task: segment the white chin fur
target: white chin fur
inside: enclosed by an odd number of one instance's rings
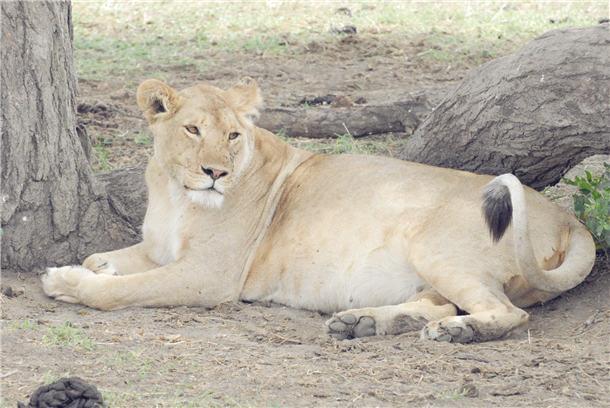
[[[209,190],[203,191],[187,191],[187,197],[194,203],[210,208],[219,208],[223,205],[224,196],[218,192]]]

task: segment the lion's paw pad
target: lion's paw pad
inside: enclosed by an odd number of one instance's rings
[[[445,320],[430,322],[423,328],[421,338],[439,341],[462,343],[468,343],[475,340],[475,331],[472,326],[468,324],[461,318],[452,318],[449,320]]]
[[[376,324],[374,318],[367,316],[358,317],[350,313],[343,314],[338,314],[329,319],[326,323],[328,333],[333,337],[340,340],[371,336],[376,335]]]

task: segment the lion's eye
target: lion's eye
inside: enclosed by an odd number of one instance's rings
[[[198,136],[200,134],[199,130],[196,126],[188,125],[184,128],[190,133]]]
[[[237,139],[240,135],[240,133],[238,132],[231,132],[229,135],[229,140],[233,140]]]

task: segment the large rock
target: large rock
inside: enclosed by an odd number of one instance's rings
[[[604,174],[605,168],[603,163],[610,164],[610,155],[596,155],[587,158],[572,168],[565,174],[564,178],[573,180],[576,176],[585,177],[585,172],[589,172],[596,177]],[[556,204],[573,214],[574,208],[573,195],[579,192],[576,186],[566,184],[563,180],[555,185],[545,188],[544,194]]]
[[[567,170],[588,156],[610,152],[610,31],[607,23],[588,28],[553,30],[532,41],[515,54],[494,60],[474,70],[426,119],[407,143],[401,154],[402,158],[429,164],[489,174],[514,173],[526,184],[539,189],[558,181]]]

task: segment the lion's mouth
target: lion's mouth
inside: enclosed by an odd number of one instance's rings
[[[212,186],[205,188],[194,188],[184,185],[184,188],[191,191],[213,191],[219,194],[223,194],[218,190],[217,190],[213,184]]]

